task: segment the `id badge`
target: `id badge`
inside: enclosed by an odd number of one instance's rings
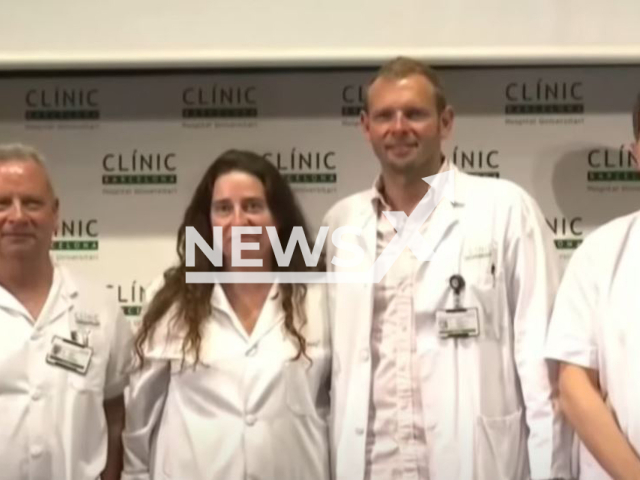
[[[462,338],[475,336],[479,336],[479,318],[477,308],[458,308],[460,309],[440,310],[436,312],[436,321],[438,332],[440,338]]]
[[[86,346],[68,339],[57,336],[53,336],[52,342],[50,350],[46,357],[47,363],[67,369],[83,375],[85,375],[89,367],[93,352],[91,347]]]

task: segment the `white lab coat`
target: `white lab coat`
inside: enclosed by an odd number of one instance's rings
[[[122,394],[128,379],[128,371],[131,365],[132,330],[116,302],[108,300],[105,288],[73,276],[65,267],[55,267],[53,286],[38,318],[34,319],[19,301],[5,289],[0,286],[0,480],[96,480],[105,466],[107,451],[107,430],[103,401]],[[83,375],[46,363],[46,355],[50,352],[53,336],[59,336],[69,340],[71,330],[88,333],[88,344],[94,351],[87,373]]]
[[[570,477],[570,454],[571,432],[552,404],[552,386],[544,355],[544,344],[550,311],[558,280],[552,241],[537,205],[522,189],[507,181],[473,177],[454,169],[454,203],[442,200],[424,235],[437,254],[418,269],[413,283],[420,285],[414,296],[414,306],[423,416],[427,443],[430,480],[518,480]],[[373,284],[336,284],[329,287],[329,298],[333,345],[332,396],[332,462],[337,480],[362,480],[364,475],[365,447],[372,376],[370,348]],[[338,226],[353,225],[363,229],[360,237],[343,237],[366,251],[364,263],[372,264],[376,254],[376,215],[372,205],[373,191],[366,191],[343,200],[334,206],[324,220],[330,228],[328,240]],[[462,274],[467,284],[462,300],[463,307],[477,307],[479,314],[480,336],[463,339],[440,339],[435,324],[436,310],[454,307],[449,281],[453,274]],[[328,241],[327,260],[329,264],[337,249]]]
[[[123,480],[145,480],[150,478],[168,480],[327,480],[329,476],[328,417],[329,408],[328,377],[330,369],[330,341],[324,289],[321,285],[308,286],[306,307],[307,322],[302,331],[307,341],[307,351],[311,364],[304,357],[294,361],[298,345],[284,329],[284,315],[279,298],[273,299],[278,287],[274,284],[250,337],[246,332],[230,306],[220,285],[215,285],[212,300],[213,316],[203,324],[201,359],[206,365],[194,368],[192,359],[188,359],[182,369],[182,336],[177,329],[161,324],[160,333],[145,351],[147,357],[144,369],[132,376],[130,401],[128,406],[126,431],[124,435],[125,461]]]
[[[640,357],[637,352],[640,341],[640,298],[638,294],[638,281],[640,269],[640,212],[613,220],[588,236],[570,260],[556,300],[547,343],[547,357],[597,370],[601,390],[606,402],[612,410],[622,431],[636,451],[640,453]],[[610,478],[586,448],[580,445],[580,480],[601,480]]]

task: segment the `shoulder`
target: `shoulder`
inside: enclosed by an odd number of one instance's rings
[[[117,341],[124,349],[133,335],[133,329],[132,325],[125,316],[112,291],[108,290],[106,286],[97,282],[94,278],[79,273],[65,266],[56,265],[55,268],[58,275],[60,275],[61,285],[60,295],[63,302],[68,302],[72,307],[72,314],[78,327],[82,329],[88,329],[103,337],[110,344]]]
[[[604,269],[612,269],[626,250],[637,248],[634,240],[636,236],[640,236],[640,211],[611,220],[599,227],[588,235],[572,257],[570,264],[589,266],[593,267],[598,266]]]
[[[55,265],[55,269],[60,276],[62,288],[61,293],[75,300],[77,308],[93,310],[100,310],[103,314],[107,314],[115,316],[120,310],[119,306],[112,292],[108,290],[107,286],[98,282],[93,278],[75,271],[68,267],[63,265]]]
[[[351,195],[340,200],[329,209],[325,216],[324,223],[326,225],[333,226],[344,218],[362,211],[362,209],[371,203],[373,193],[371,189],[368,189]]]
[[[466,199],[468,203],[480,206],[488,200],[493,202],[499,207],[508,207],[515,204],[524,203],[535,203],[532,196],[521,186],[507,179],[476,176],[465,173],[459,171],[456,180],[460,184],[456,187],[461,193],[462,197]],[[485,202],[478,202],[483,199]]]
[[[146,357],[151,358],[182,358],[182,347],[187,333],[185,325],[179,321],[175,302],[164,315],[156,321],[152,332],[146,340],[143,349]],[[165,276],[163,274],[156,277],[145,289],[145,301],[143,305],[142,318],[146,314],[156,295],[161,291],[165,284]]]
[[[490,224],[508,236],[520,234],[531,229],[544,231],[544,216],[536,200],[521,186],[509,180],[474,176],[460,172],[457,178],[458,183],[455,187],[456,191],[456,198],[463,206],[465,222],[474,232],[479,228],[485,228]]]

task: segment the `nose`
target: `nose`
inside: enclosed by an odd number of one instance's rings
[[[237,226],[245,226],[249,224],[248,219],[248,217],[244,211],[240,206],[237,206],[234,210],[234,212],[231,221],[232,225]]]
[[[401,131],[401,132],[406,130],[408,125],[407,120],[403,112],[401,111],[397,111],[399,112],[396,112],[392,122],[392,129],[395,131]]]
[[[10,221],[17,222],[21,221],[25,219],[25,215],[22,204],[18,201],[14,201],[10,209],[8,214],[8,218]]]

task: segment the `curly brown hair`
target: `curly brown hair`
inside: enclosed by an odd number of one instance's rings
[[[183,364],[188,353],[192,353],[195,358],[194,366],[199,363],[202,338],[201,324],[212,314],[211,300],[214,284],[202,284],[186,283],[185,279],[187,271],[214,271],[222,269],[214,266],[200,249],[195,249],[195,267],[187,267],[185,260],[185,234],[187,226],[193,226],[210,246],[213,242],[213,230],[210,218],[210,211],[214,184],[221,175],[234,171],[240,171],[254,176],[260,180],[264,187],[267,204],[275,220],[278,235],[282,245],[288,244],[294,226],[301,226],[307,238],[307,226],[304,216],[288,183],[280,174],[275,166],[257,154],[249,151],[229,150],[220,155],[208,168],[197,187],[187,208],[177,234],[177,252],[180,263],[164,272],[164,284],[150,301],[135,340],[136,353],[142,365],[144,361],[143,348],[153,335],[161,320],[171,311],[172,317],[181,326],[186,327],[186,334],[182,346]],[[306,321],[303,305],[307,290],[304,284],[283,284],[278,285],[278,295],[285,315],[284,328],[298,342],[298,350],[295,360],[306,355],[306,341],[300,330]],[[319,269],[307,266],[298,245],[288,266],[276,267],[280,271],[306,271]],[[301,322],[296,326],[296,317]],[[276,265],[275,259],[271,264]]]

